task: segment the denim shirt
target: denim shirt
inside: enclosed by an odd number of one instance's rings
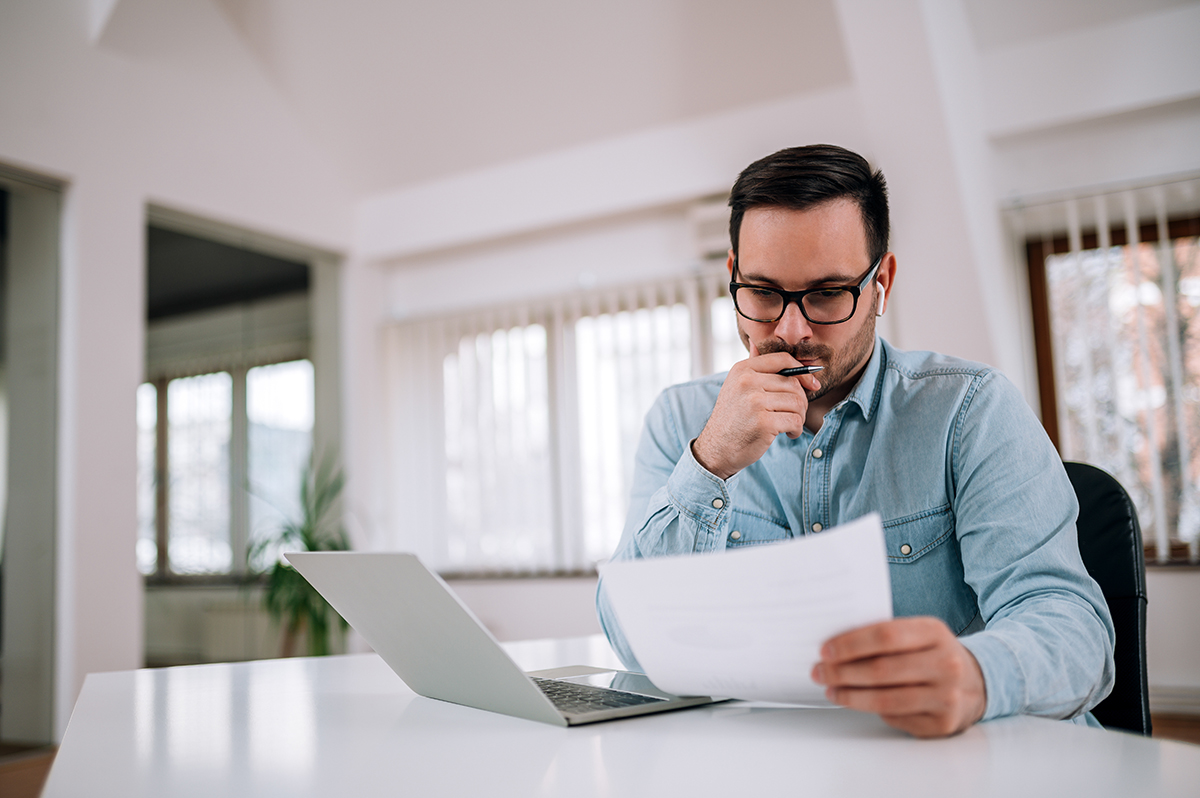
[[[667,388],[648,414],[637,453],[629,515],[613,560],[718,551],[816,533],[873,511],[883,516],[895,616],[932,615],[944,621],[978,660],[988,696],[984,719],[1017,714],[1033,714],[1097,725],[1088,710],[1109,694],[1114,676],[1112,622],[1104,597],[1081,563],[1076,533],[1077,499],[1057,453],[1022,396],[1008,380],[988,366],[933,353],[900,351],[879,338],[857,387],[825,416],[820,431],[792,439],[780,434],[761,459],[723,482],[694,460],[690,445],[711,415],[725,373]],[[630,669],[640,669],[607,601],[602,581],[596,598],[601,624],[615,650]]]

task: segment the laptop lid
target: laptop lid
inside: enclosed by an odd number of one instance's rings
[[[326,552],[285,554],[288,560],[363,637],[412,690],[422,695],[497,712],[563,725],[564,718],[450,590],[411,553]]]
[[[349,623],[350,623],[414,692],[431,698],[558,725],[567,725],[709,703],[708,697],[678,697],[656,691],[652,693],[668,699],[654,704],[596,713],[593,717],[563,715],[440,578],[426,568],[413,553],[306,552],[285,554],[286,558]],[[562,679],[595,684],[598,677]],[[627,679],[615,679],[612,686],[637,683]]]

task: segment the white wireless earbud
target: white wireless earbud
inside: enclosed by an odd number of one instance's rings
[[[886,292],[882,281],[877,281],[877,285],[879,290],[879,301],[876,315],[881,318],[884,314],[886,299]]]

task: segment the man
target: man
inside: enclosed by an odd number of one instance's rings
[[[1061,461],[1017,389],[988,366],[927,352],[902,352],[875,336],[876,317],[883,315],[897,272],[896,256],[887,250],[889,226],[885,181],[862,157],[838,147],[822,145],[784,150],[748,166],[732,188],[728,267],[740,336],[750,355],[727,372],[675,386],[664,392],[649,413],[637,455],[631,508],[614,560],[720,550],[817,533],[875,510],[883,516],[896,619],[841,634],[826,642],[811,676],[838,705],[879,714],[887,723],[920,737],[952,735],[983,719],[1026,712],[1098,726],[1088,711],[1112,689],[1114,633],[1106,602],[1080,560],[1074,523],[1078,507]],[[603,628],[628,668],[638,668],[600,585],[598,604]],[[781,370],[809,365],[823,367],[813,374],[782,376]]]

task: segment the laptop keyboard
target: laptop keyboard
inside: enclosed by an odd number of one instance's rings
[[[575,714],[661,702],[662,698],[549,679],[533,677],[535,683],[560,711],[570,714]]]

